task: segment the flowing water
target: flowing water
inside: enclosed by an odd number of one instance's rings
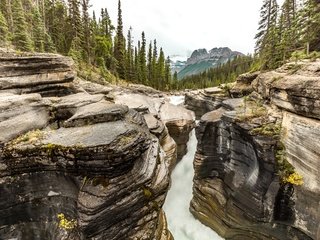
[[[168,221],[168,225],[171,232],[176,240],[219,240],[223,239],[211,229],[205,226],[195,219],[189,211],[189,205],[192,198],[192,191],[194,171],[193,168],[193,161],[196,150],[197,142],[195,134],[195,129],[190,134],[190,138],[187,146],[188,148],[188,152],[178,164],[173,171],[171,176],[172,180],[171,187],[169,191],[163,208],[164,208]],[[183,96],[175,96],[171,98],[171,103],[178,105],[178,104],[183,103]]]

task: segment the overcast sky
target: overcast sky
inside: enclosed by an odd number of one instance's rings
[[[122,5],[124,28],[124,34],[126,37],[129,26],[132,26],[135,40],[140,39],[141,32],[145,31],[147,40],[157,39],[158,45],[163,47],[166,55],[172,55],[177,54],[185,56],[190,55],[193,50],[200,48],[207,48],[208,50],[214,47],[229,47],[233,50],[239,51],[243,53],[252,53],[254,48],[254,36],[258,27],[259,15],[259,11],[263,0],[121,0]],[[106,7],[110,15],[114,25],[116,25],[117,15],[117,4],[118,0],[90,0],[93,6],[91,10],[95,9],[98,17],[101,7]]]

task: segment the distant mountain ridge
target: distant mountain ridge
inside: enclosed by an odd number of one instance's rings
[[[178,78],[181,79],[185,77],[203,72],[210,68],[214,67],[227,62],[238,56],[244,55],[242,53],[237,51],[233,51],[227,47],[221,47],[219,48],[214,48],[208,51],[205,49],[198,49],[193,52],[186,62],[177,61],[176,63],[172,65],[174,69],[178,69]]]

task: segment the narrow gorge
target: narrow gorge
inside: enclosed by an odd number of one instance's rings
[[[274,71],[249,73],[240,76],[232,87],[226,86],[190,91],[178,92],[179,97],[141,85],[103,85],[83,80],[77,76],[73,61],[69,58],[54,54],[22,54],[0,52],[0,239],[34,240],[57,239],[160,240],[215,240],[219,239],[242,240],[250,239],[303,240],[320,239],[320,184],[319,180],[320,162],[320,60],[289,63]]]

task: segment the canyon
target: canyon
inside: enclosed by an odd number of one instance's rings
[[[159,96],[160,92],[141,86],[122,87],[101,85],[84,81],[77,78],[73,62],[70,58],[52,54],[9,54],[4,52],[0,56],[0,211],[0,239],[148,239],[173,239],[167,227],[166,218],[162,208],[169,185],[169,173],[184,152],[189,135],[194,125],[194,116],[192,112],[181,107],[172,105]]]
[[[74,64],[70,58],[52,54],[36,54],[8,53],[0,51],[0,212],[0,239],[146,239],[173,240],[163,207],[170,186],[175,189],[177,178],[184,177],[184,172],[175,173],[175,168],[186,164],[186,159],[193,161],[194,173],[190,169],[192,162],[188,163],[187,181],[190,187],[180,198],[191,197],[189,218],[194,217],[226,239],[235,240],[242,239],[320,239],[320,183],[318,178],[320,166],[319,144],[320,134],[320,60],[289,63],[274,71],[249,73],[240,76],[234,85],[190,91],[179,92],[184,98],[184,102],[177,105],[170,103],[171,95],[142,85],[129,84],[121,86],[89,82],[77,77]],[[196,147],[189,144],[196,143],[193,128],[198,142]],[[166,212],[175,207],[165,207]]]

